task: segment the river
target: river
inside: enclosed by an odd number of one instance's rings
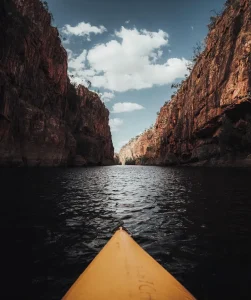
[[[122,220],[137,242],[192,293],[198,299],[245,299],[251,280],[251,169],[209,168],[178,168],[135,166],[113,166],[109,167],[75,168],[0,169],[2,204],[3,208],[1,221],[9,231],[14,229],[19,248],[32,244],[32,299],[60,299],[78,276],[86,267],[112,235],[111,230]],[[31,239],[27,237],[27,232],[32,229]]]

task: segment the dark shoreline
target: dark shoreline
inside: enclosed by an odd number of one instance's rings
[[[132,164],[130,165],[148,166],[175,167],[212,167],[212,168],[216,167],[225,168],[223,167],[242,168],[251,168],[251,161],[250,157],[245,159],[238,159],[233,161],[220,159],[218,160],[206,160],[194,162],[180,163],[175,163],[177,164],[172,163],[148,164]]]

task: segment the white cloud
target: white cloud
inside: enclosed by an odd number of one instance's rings
[[[125,21],[126,24],[129,24],[130,22],[130,20]]]
[[[191,30],[194,30],[194,28],[195,27],[191,26]]]
[[[111,129],[111,132],[119,131],[120,128],[123,124],[123,120],[119,118],[114,118],[109,120],[109,124]]]
[[[104,102],[108,102],[115,97],[114,93],[110,92],[104,92],[101,97],[101,98]]]
[[[93,26],[89,23],[81,22],[76,25],[77,26],[72,26],[68,24],[67,24],[64,26],[63,26],[62,30],[61,30],[63,34],[71,36],[72,35],[86,37],[90,42],[90,34],[101,34],[108,30],[103,26],[98,26],[100,27],[94,26]]]
[[[68,57],[68,62],[73,56],[73,51],[70,49],[66,48],[66,50]]]
[[[71,71],[71,69],[76,70],[80,70],[85,68],[85,64],[87,53],[86,49],[85,51],[84,49],[81,54],[78,57],[74,58],[71,49],[70,51],[68,49],[68,67]]]
[[[158,50],[157,53],[157,54],[159,58],[163,55],[163,51],[162,50]]]
[[[116,113],[129,112],[137,110],[141,110],[145,108],[144,107],[136,103],[126,102],[122,102],[124,103],[115,103],[112,108],[114,109],[110,112],[112,113]]]
[[[152,57],[152,62],[155,63],[156,63],[159,58],[161,58],[161,57],[163,53],[163,51],[162,50],[158,50],[155,54],[155,52],[150,54],[151,59]]]
[[[66,49],[68,56],[68,73],[70,77],[71,82],[78,84],[82,84],[87,85],[87,82],[88,78],[95,75],[95,72],[92,70],[85,69],[86,66],[86,62],[87,50],[83,50],[81,54],[80,55],[76,57],[72,51],[73,50],[67,49]]]
[[[120,31],[115,31],[114,38],[107,43],[94,46],[85,56],[86,52],[80,54],[81,58],[77,67],[77,58],[69,62],[69,66],[74,67],[71,71],[74,76],[77,83],[86,80],[90,80],[93,86],[106,89],[112,91],[124,92],[130,90],[139,90],[145,88],[150,88],[156,85],[163,85],[171,83],[178,78],[182,78],[187,71],[186,66],[188,62],[185,58],[170,58],[165,62],[161,64],[157,61],[164,55],[163,47],[168,46],[168,34],[160,29],[158,32],[151,32],[146,30],[128,29],[122,26]]]

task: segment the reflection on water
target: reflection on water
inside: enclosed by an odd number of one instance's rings
[[[243,296],[249,289],[248,284],[251,279],[251,270],[249,238],[251,233],[251,199],[250,170],[234,169],[171,168],[133,166],[113,166],[78,169],[12,169],[0,171],[1,181],[4,189],[8,190],[8,201],[17,197],[21,192],[25,193],[26,205],[14,202],[19,207],[15,210],[15,222],[24,227],[28,227],[28,218],[24,218],[24,209],[32,218],[33,295],[32,299],[60,299],[78,276],[111,237],[111,229],[122,220],[137,242],[191,291],[199,299],[247,299]],[[5,223],[10,222],[11,217],[6,208]],[[18,236],[22,244],[22,234]]]

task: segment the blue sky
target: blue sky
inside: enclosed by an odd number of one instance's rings
[[[116,152],[131,138],[137,135],[155,123],[157,112],[164,103],[169,100],[174,90],[170,88],[172,83],[181,81],[188,72],[186,66],[193,54],[193,47],[199,42],[203,41],[208,31],[207,26],[209,19],[213,14],[212,10],[219,11],[223,8],[225,0],[157,0],[153,1],[133,0],[122,1],[116,0],[47,0],[50,10],[54,17],[54,25],[58,27],[64,41],[63,43],[68,52],[69,73],[73,81],[86,85],[88,79],[92,84],[91,89],[100,92],[102,98],[110,112],[110,122],[114,146]]]

